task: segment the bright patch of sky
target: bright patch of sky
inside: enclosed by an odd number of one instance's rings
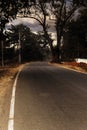
[[[43,30],[41,26],[38,22],[39,21],[34,20],[36,19],[26,18],[18,18],[14,20],[9,22],[10,23],[6,24],[6,27],[7,29],[11,27],[11,25],[17,26],[15,25],[23,24],[27,26],[31,29],[32,32],[37,33]],[[51,20],[48,20],[49,26],[50,26],[48,30],[51,35],[53,40],[54,40],[54,43],[56,43],[55,39],[56,41],[56,33],[55,29],[54,24]]]
[[[42,28],[38,23],[36,20],[29,18],[18,18],[14,20],[9,22],[10,23],[6,24],[6,28],[10,28],[12,24],[13,25],[16,26],[16,25],[23,24],[29,27],[32,31],[37,32],[42,30]]]
[[[14,20],[9,22],[10,23],[6,24],[6,28],[10,28],[12,24],[13,25],[16,26],[16,25],[23,24],[27,26],[34,32],[42,31],[43,30],[41,25],[35,20],[30,18],[18,18]],[[55,30],[54,23],[52,21],[48,20],[50,28],[49,26],[49,32],[53,32],[51,33],[55,32]]]

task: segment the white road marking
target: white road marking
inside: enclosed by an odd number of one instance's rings
[[[20,73],[22,69],[21,68],[19,72],[18,72],[13,85],[12,94],[10,106],[9,118],[8,123],[8,130],[14,130],[14,113],[15,103],[15,99],[16,87],[17,81]]]

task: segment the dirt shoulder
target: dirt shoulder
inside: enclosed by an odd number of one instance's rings
[[[79,72],[86,73],[87,75],[87,64],[86,63],[82,63],[72,62],[62,62],[61,64],[53,63],[51,63],[57,66],[61,66],[66,68],[75,70]]]
[[[14,79],[17,73],[23,66],[24,65],[13,65],[15,66],[10,66],[0,67],[0,130],[6,130],[7,126],[4,124],[7,124],[9,111],[10,103],[11,93]]]

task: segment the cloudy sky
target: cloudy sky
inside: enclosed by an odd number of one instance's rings
[[[10,24],[14,25],[23,24],[29,27],[30,29],[31,27],[31,30],[36,32],[41,31],[43,30],[39,23],[37,23],[39,22],[35,20],[30,18],[18,18],[14,20],[9,22],[6,26],[8,28],[12,25]],[[55,32],[55,28],[53,22],[50,20],[48,20],[49,26],[50,26],[49,31],[50,32]]]
[[[31,29],[32,32],[37,33],[38,31],[42,31],[43,30],[39,23],[37,23],[39,22],[34,19],[28,18],[18,18],[10,22],[6,25],[6,28],[8,28],[12,25],[10,24],[14,25],[23,24],[27,26]],[[55,42],[56,44],[56,33],[55,29],[54,24],[50,19],[48,22],[50,26],[49,30],[49,34],[50,32],[52,36],[52,39],[55,39],[54,43]]]

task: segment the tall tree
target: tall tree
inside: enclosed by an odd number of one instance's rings
[[[5,27],[5,25],[6,23],[10,21],[8,20],[11,20],[15,18],[16,18],[17,13],[22,9],[27,8],[29,6],[30,8],[31,4],[35,4],[35,0],[1,0],[0,3],[0,36],[1,36],[0,40],[0,44],[2,49],[1,48],[2,52],[2,67],[4,64],[3,53],[4,41],[3,43],[4,37],[3,31]]]
[[[75,14],[73,16],[71,20],[68,24],[68,30],[65,34],[64,41],[65,39],[65,45],[62,47],[65,49],[69,52],[69,50],[73,50],[70,52],[74,54],[73,56],[75,56],[72,58],[79,57],[81,58],[82,56],[83,58],[87,57],[87,53],[85,53],[87,50],[87,8],[84,6],[85,7],[81,6],[78,8],[78,14],[76,19]]]
[[[49,45],[53,56],[53,44],[52,43],[53,41],[50,36],[48,32],[49,24],[48,23],[49,11],[50,11],[49,7],[50,5],[49,0],[37,0],[35,4],[31,4],[33,5],[29,8],[27,9],[29,10],[22,10],[20,11],[18,16],[21,17],[19,16],[24,17],[26,17],[34,19],[39,22],[39,23],[42,28],[42,32],[41,32],[44,37],[44,45],[45,47],[48,43]]]
[[[52,13],[55,17],[54,21],[55,19],[55,25],[57,36],[57,40],[56,51],[56,55],[57,55],[55,60],[56,60],[60,61],[61,59],[61,39],[63,39],[63,35],[66,30],[66,24],[69,20],[70,21],[71,18],[78,6],[78,4],[75,4],[75,2],[71,0],[72,1],[64,0],[52,0]],[[77,0],[76,2],[78,3]]]
[[[18,44],[18,50],[21,49],[21,56],[22,60],[27,60],[25,59],[30,60],[34,60],[39,59],[39,60],[44,58],[44,55],[46,51],[46,46],[44,49],[43,47],[44,43],[43,42],[43,36],[35,34],[31,32],[30,28],[29,28],[26,26],[22,24],[16,26],[12,26],[10,30],[11,31],[9,31],[6,33],[9,39],[9,43],[12,44],[16,45],[15,44],[15,43]],[[20,44],[21,44],[19,49],[19,32],[20,34]]]
[[[17,13],[20,12],[21,8],[22,9],[26,10],[27,9],[33,4],[35,4],[36,1],[34,0],[1,0],[0,3],[0,31],[2,34],[3,29],[5,26],[5,25],[8,21],[13,19],[16,18]]]

